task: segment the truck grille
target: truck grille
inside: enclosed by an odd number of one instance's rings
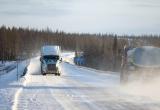
[[[55,71],[56,69],[56,65],[54,64],[48,64],[47,67],[49,71]]]

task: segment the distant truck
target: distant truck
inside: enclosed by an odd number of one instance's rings
[[[77,65],[81,66],[85,65],[85,61],[84,54],[83,52],[75,52],[74,63]]]
[[[122,65],[120,77],[121,82],[126,82],[139,79],[144,79],[144,80],[153,78],[158,76],[160,72],[160,48],[151,46],[141,46],[143,47],[139,47],[130,49],[129,48],[127,52],[124,52],[122,63]]]
[[[62,61],[62,59],[60,54],[61,52],[60,53],[60,48],[59,46],[49,45],[51,46],[47,45],[49,46],[43,46],[41,49],[41,55],[40,59],[41,63],[41,71],[42,75],[46,75],[48,73],[54,74],[60,76],[61,73],[60,68],[60,64]]]

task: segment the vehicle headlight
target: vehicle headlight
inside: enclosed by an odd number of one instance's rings
[[[59,63],[56,63],[56,67],[60,66],[59,65]]]
[[[46,63],[45,65],[44,63],[42,67],[43,71],[45,71],[46,73],[47,67]]]

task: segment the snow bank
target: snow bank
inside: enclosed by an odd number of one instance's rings
[[[22,82],[25,80],[20,79],[17,83],[17,69],[15,69],[13,70],[8,73],[1,75],[0,76],[0,109],[3,110],[10,110],[13,104],[14,100],[14,96],[18,89],[22,87],[23,86]],[[28,61],[24,61],[18,64],[19,69],[18,67],[18,74],[19,72],[18,77],[20,77],[23,73],[23,71],[26,66],[26,64],[27,66],[29,62]]]
[[[32,80],[30,76],[31,72],[33,74],[39,72],[40,62],[36,62],[39,61],[40,57],[40,56],[37,57],[31,60],[30,64],[27,69],[28,70],[25,76],[24,77],[25,81],[23,81],[22,85],[16,92],[14,98],[14,102],[13,100],[14,103],[12,105],[12,110],[17,110],[17,108],[19,97],[22,91],[24,86],[26,86],[27,83],[31,81],[29,80]]]
[[[17,80],[17,68],[13,70],[8,73],[5,74],[0,76],[0,87],[4,85],[9,84],[9,83]],[[18,77],[20,77],[23,73],[24,69],[26,66],[27,64],[28,66],[28,61],[24,61],[18,64]]]
[[[16,66],[16,61],[5,61],[3,64],[2,61],[0,61],[0,74],[2,74],[6,73],[7,68],[14,67],[12,66]]]

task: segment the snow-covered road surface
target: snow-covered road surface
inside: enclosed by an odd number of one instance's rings
[[[29,70],[26,77],[26,81],[24,86],[18,90],[15,96],[13,108],[11,109],[16,110],[160,110],[160,101],[150,99],[152,98],[136,95],[131,95],[124,92],[120,88],[119,80],[119,76],[115,74],[105,73],[99,71],[94,71],[94,69],[89,69],[72,65],[68,63],[62,63],[62,74],[60,77],[49,74],[50,75],[42,76],[40,73],[40,66],[39,59],[37,58],[32,60],[29,66]]]

